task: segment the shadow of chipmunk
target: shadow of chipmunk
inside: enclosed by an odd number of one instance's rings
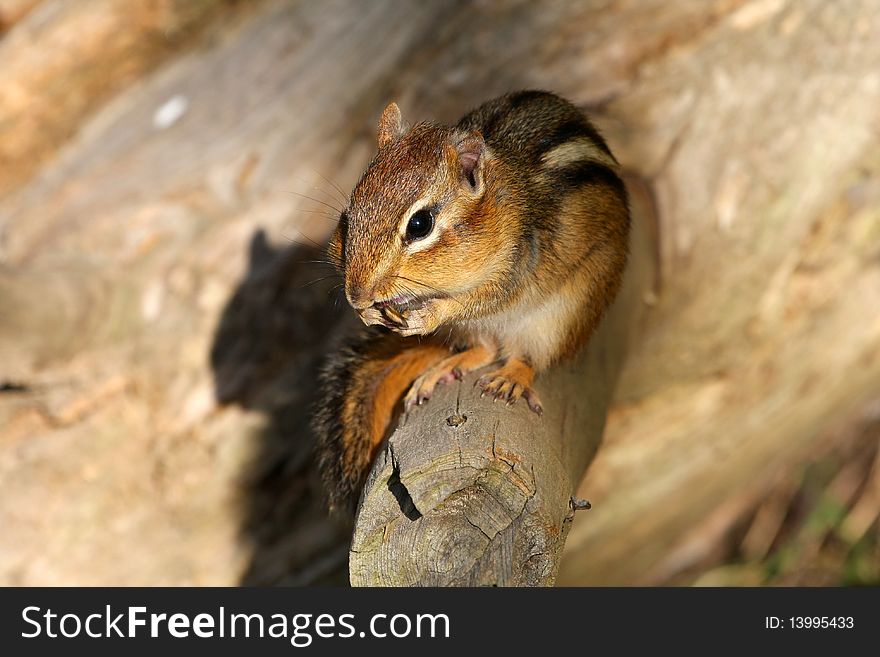
[[[213,339],[210,358],[217,401],[265,413],[269,421],[257,437],[256,455],[243,474],[241,534],[254,551],[240,584],[246,585],[348,584],[347,560],[351,526],[328,516],[323,489],[313,456],[314,438],[310,428],[310,414],[317,388],[316,383],[321,363],[340,337],[358,323],[345,304],[330,299],[337,276],[317,281],[331,272],[311,262],[324,257],[319,250],[295,244],[273,249],[261,229],[252,235],[248,271],[225,306]]]

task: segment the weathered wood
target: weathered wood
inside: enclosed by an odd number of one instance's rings
[[[359,506],[349,560],[351,582],[355,585],[500,585],[553,585],[576,505],[572,496],[601,442],[607,411],[627,348],[637,334],[648,301],[654,298],[657,266],[654,220],[649,202],[641,187],[630,184],[634,217],[630,260],[622,292],[579,357],[540,375],[535,384],[544,405],[543,417],[531,413],[523,402],[511,407],[482,398],[474,384],[480,373],[473,373],[461,381],[439,388],[430,401],[404,416],[372,470]]]
[[[78,124],[104,101],[145,74],[173,53],[193,41],[193,37],[216,25],[221,16],[228,22],[234,19],[231,3],[221,0],[167,0],[163,2],[144,0],[79,0],[75,2],[52,0],[0,0],[0,37],[13,24],[18,28],[0,40],[0,61],[3,73],[3,84],[0,88],[0,197],[13,190],[54,153],[62,143],[75,134]]]

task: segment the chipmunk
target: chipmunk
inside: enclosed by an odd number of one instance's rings
[[[511,404],[522,398],[534,413],[542,414],[542,405],[533,385],[535,374],[574,354],[583,346],[617,293],[627,260],[630,217],[626,189],[618,173],[618,164],[602,137],[578,108],[556,95],[540,91],[519,91],[489,101],[464,116],[453,128],[428,122],[407,127],[395,102],[385,108],[378,126],[378,151],[354,188],[328,246],[328,256],[344,275],[345,297],[370,330],[331,359],[321,376],[321,401],[314,417],[320,461],[332,508],[354,503],[402,398],[404,413],[429,399],[435,387],[486,366],[497,365],[475,381],[483,393]]]

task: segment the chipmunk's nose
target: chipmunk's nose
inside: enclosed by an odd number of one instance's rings
[[[366,309],[373,305],[375,294],[372,288],[363,284],[350,281],[346,281],[346,296],[348,301],[353,308],[358,311]]]

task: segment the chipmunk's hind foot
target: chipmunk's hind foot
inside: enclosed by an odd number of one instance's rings
[[[508,405],[513,405],[521,397],[525,400],[532,411],[539,415],[543,415],[543,408],[537,393],[530,387],[534,377],[534,369],[522,360],[516,359],[510,359],[500,368],[480,377],[475,384],[482,389],[481,396],[489,395],[496,401],[504,401]]]
[[[452,355],[444,359],[432,366],[414,381],[404,399],[404,410],[409,413],[413,406],[420,405],[429,399],[437,385],[448,383],[463,378],[465,373],[489,364],[495,360],[495,354],[490,350],[480,345]]]

